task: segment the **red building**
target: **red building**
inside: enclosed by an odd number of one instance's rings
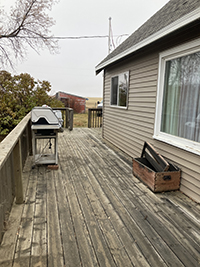
[[[68,107],[73,109],[75,113],[85,113],[86,109],[86,98],[79,96],[63,92],[57,92],[55,96],[56,98],[64,103],[65,107]]]

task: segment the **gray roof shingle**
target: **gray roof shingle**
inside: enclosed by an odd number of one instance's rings
[[[139,28],[129,37],[111,53],[102,61],[97,65],[97,67],[102,64],[120,54],[128,49],[144,40],[149,37],[153,34],[164,28],[182,17],[200,7],[200,0],[171,0],[156,13]]]

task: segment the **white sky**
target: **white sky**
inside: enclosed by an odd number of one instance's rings
[[[10,69],[6,69],[13,74],[28,73],[37,80],[46,80],[50,82],[52,86],[51,94],[55,94],[58,90],[86,97],[102,97],[103,91],[103,78],[101,72],[97,77],[95,74],[95,66],[108,55],[108,38],[100,38],[97,39],[59,40],[59,54],[52,55],[46,50],[40,51],[40,55],[28,48],[27,59],[22,63],[18,63],[14,72]],[[50,15],[56,21],[56,25],[52,29],[52,33],[56,36],[77,36],[108,35],[109,23],[109,17],[112,17],[112,30],[114,35],[131,34],[156,12],[170,0],[167,0],[86,0],[60,0],[59,4],[54,5]],[[0,7],[10,4],[14,4],[16,0],[0,0]],[[121,41],[126,40],[124,36]]]

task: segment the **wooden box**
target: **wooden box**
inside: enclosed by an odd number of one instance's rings
[[[159,192],[175,190],[179,189],[180,183],[180,178],[181,172],[179,168],[172,164],[167,162],[160,154],[156,152],[152,145],[146,142],[145,142],[141,157],[142,158],[137,158],[133,159],[133,175],[140,179],[143,182],[154,192]]]

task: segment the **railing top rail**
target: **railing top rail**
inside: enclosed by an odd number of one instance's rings
[[[93,111],[97,111],[97,110],[101,111],[103,109],[101,108],[88,108],[88,110]]]
[[[54,107],[51,109],[56,110],[74,110],[72,108],[64,107]]]
[[[9,156],[19,139],[21,135],[26,127],[26,126],[29,121],[31,116],[31,112],[29,112],[19,123],[5,138],[0,144],[0,169]]]

